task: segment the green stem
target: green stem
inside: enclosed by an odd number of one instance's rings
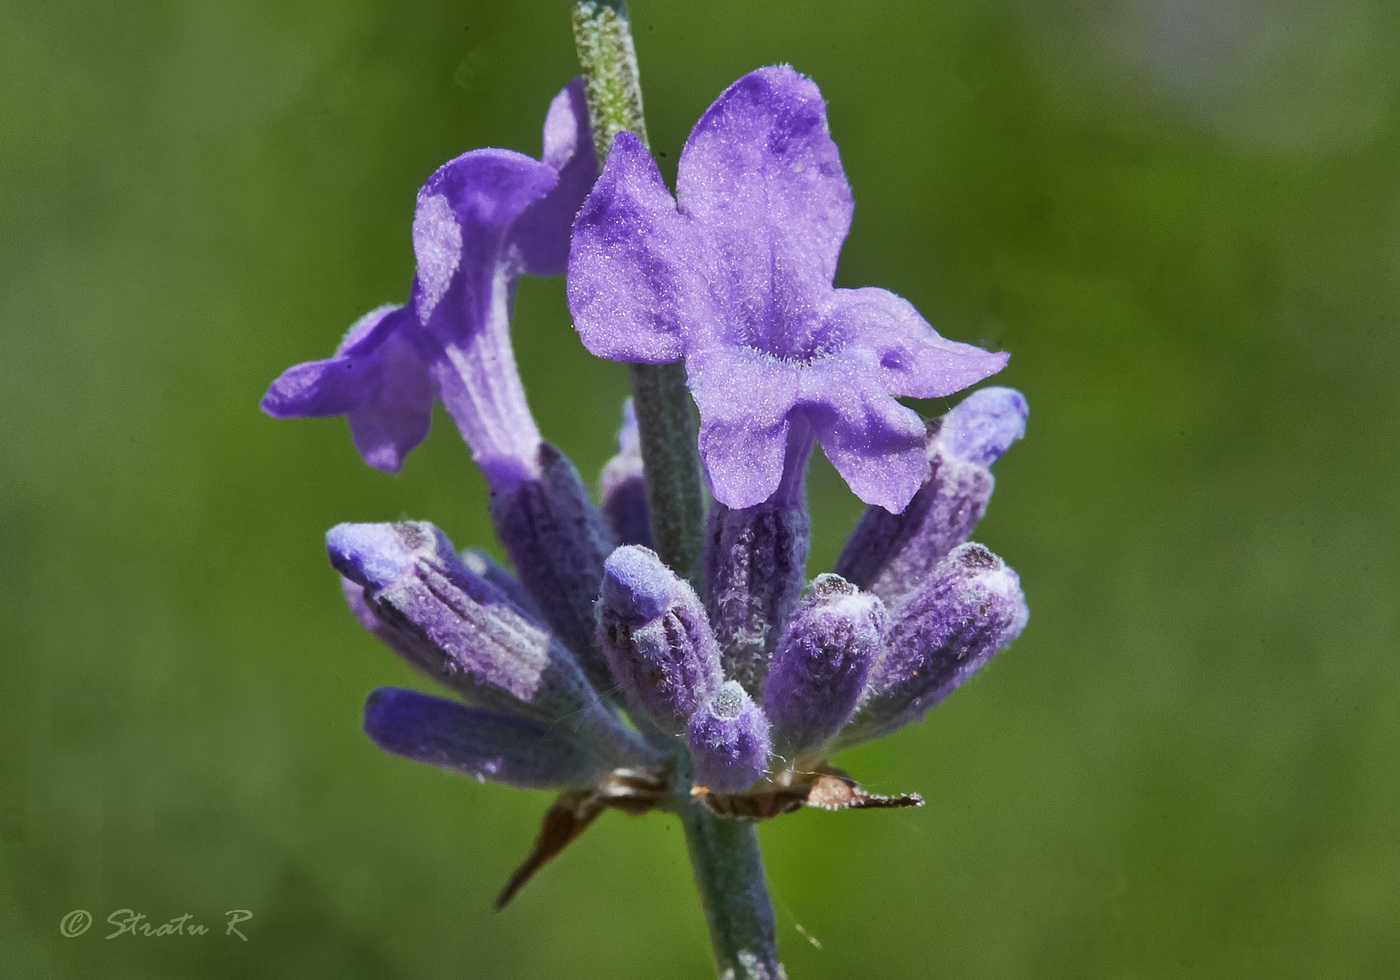
[[[781,980],[785,975],[778,959],[774,919],[765,879],[755,828],[751,822],[717,816],[696,801],[680,811],[695,879],[707,920],[719,977],[723,980]]]
[[[724,980],[782,980],[784,974],[778,959],[774,920],[755,829],[750,822],[719,817],[689,796],[688,759],[680,758],[676,769],[678,812],[683,824],[697,886],[708,924],[719,976]],[[703,488],[684,368],[678,363],[663,365],[630,365],[634,404],[638,422],[650,519],[657,552],[676,572],[692,579],[697,574],[703,529]],[[601,168],[615,134],[629,130],[646,142],[639,75],[625,4],[620,0],[573,0],[574,37],[584,77],[596,151]]]
[[[662,559],[679,574],[692,580],[698,571],[704,504],[696,440],[684,370],[680,363],[660,365],[633,364],[629,366],[644,466],[645,487],[655,548]],[[621,0],[575,0],[573,7],[574,36],[584,78],[596,153],[601,167],[616,133],[628,130],[647,143],[635,52],[625,7]]]

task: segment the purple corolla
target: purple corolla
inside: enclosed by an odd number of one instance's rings
[[[764,502],[778,489],[786,466],[801,466],[813,438],[861,500],[897,512],[906,507],[928,471],[923,421],[895,398],[947,396],[1000,370],[1008,356],[944,339],[905,300],[881,288],[834,289],[836,259],[850,225],[853,199],[827,125],[825,105],[815,83],[781,65],[751,72],[729,87],[695,125],[679,159],[676,197],[672,198],[647,150],[626,131],[616,136],[602,173],[575,222],[568,274],[569,304],[583,343],[595,356],[654,365],[684,358],[692,393],[701,413],[700,448],[715,499],[735,510]]]
[[[355,323],[332,358],[295,365],[279,376],[262,399],[263,410],[276,418],[346,415],[356,447],[368,464],[387,472],[398,472],[408,452],[427,436],[434,398],[440,398],[493,489],[504,492],[539,474],[541,437],[526,402],[508,333],[514,285],[521,274],[556,275],[564,271],[571,221],[596,175],[581,82],[574,80],[553,100],[546,118],[541,161],[509,150],[483,149],[465,153],[436,170],[418,194],[413,225],[413,243],[417,267],[407,305],[381,307]]]

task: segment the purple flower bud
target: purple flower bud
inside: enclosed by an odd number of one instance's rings
[[[1024,397],[1012,388],[992,387],[974,392],[943,417],[930,434],[927,451],[932,465],[924,483],[905,510],[897,515],[878,507],[869,507],[852,533],[833,571],[891,604],[916,588],[943,557],[968,538],[984,511],[995,485],[989,466],[1024,433],[1028,409]]]
[[[614,765],[636,765],[652,755],[604,706],[568,651],[501,591],[463,565],[443,533],[429,523],[340,524],[327,533],[327,546],[334,568],[361,588],[363,601],[383,629],[374,631],[408,662],[461,695],[469,704],[560,725]]]
[[[537,622],[544,623],[544,618],[537,605],[512,574],[498,563],[486,552],[477,548],[466,548],[460,552],[459,556],[463,564],[468,570],[484,579],[502,592],[524,612]]]
[[[558,637],[572,651],[589,678],[599,690],[608,690],[613,683],[594,641],[594,608],[605,557],[613,548],[612,536],[569,459],[553,446],[542,443],[539,453],[539,476],[523,481],[508,492],[492,491],[488,507],[497,535],[515,566],[520,581]]]
[[[686,738],[694,764],[694,783],[717,794],[741,793],[764,775],[770,750],[769,725],[763,711],[737,681],[727,681],[692,717],[686,731]]]
[[[851,724],[840,734],[839,742],[843,747],[882,737],[923,716],[1018,635],[1027,623],[1028,612],[1016,573],[980,544],[970,543],[957,547],[934,570],[928,582],[897,608],[889,630],[885,656],[872,671],[865,696]]]
[[[588,786],[596,782],[609,768],[597,757],[560,733],[559,729],[530,719],[470,707],[405,689],[381,688],[371,693],[364,708],[364,729],[381,749],[417,761],[487,780],[523,788],[549,789]]]
[[[641,546],[618,547],[606,561],[597,613],[597,636],[613,675],[632,709],[641,712],[670,734],[680,733],[695,710],[719,688],[722,681],[719,651],[701,604],[693,589],[662,563],[655,553]]]
[[[773,727],[775,750],[792,762],[798,756],[820,748],[846,724],[865,690],[870,669],[883,650],[889,617],[880,598],[860,591],[837,575],[819,575],[795,613],[774,654],[771,669],[764,687],[764,708]]]
[[[600,476],[601,509],[620,544],[638,544],[650,547],[652,542],[638,427],[633,403],[629,397],[623,404],[623,422],[618,434],[618,452],[605,466]]]
[[[811,443],[807,440],[805,447],[790,449],[782,483],[769,501],[736,511],[716,500],[708,516],[703,559],[706,606],[720,647],[725,675],[740,682],[751,694],[759,692],[768,669],[769,657],[801,593],[810,541],[810,524],[802,482]]]

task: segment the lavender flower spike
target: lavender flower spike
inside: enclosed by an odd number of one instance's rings
[[[513,285],[520,274],[553,275],[563,271],[571,219],[596,175],[581,84],[577,79],[555,97],[546,120],[542,161],[506,150],[484,149],[463,154],[437,170],[419,192],[412,228],[417,268],[407,306],[379,308],[356,324],[331,359],[293,366],[275,381],[263,399],[264,412],[278,418],[347,414],[356,446],[369,464],[388,472],[398,472],[407,453],[427,436],[433,399],[440,397],[493,488],[508,489],[535,473],[540,437],[525,400],[508,335]]]
[[[607,462],[600,475],[601,509],[620,544],[637,544],[650,547],[652,543],[637,419],[632,399],[628,398],[623,404],[622,423],[618,433],[618,453]]]
[[[914,590],[946,554],[967,539],[983,514],[995,485],[990,466],[1024,433],[1028,411],[1025,397],[1012,388],[990,387],[972,393],[934,425],[927,450],[931,465],[928,477],[907,508],[898,515],[876,507],[869,508],[855,527],[832,570],[891,603]]]
[[[470,707],[405,689],[381,688],[371,693],[364,707],[365,732],[382,749],[407,758],[474,777],[523,788],[559,789],[592,785],[604,775],[608,768],[600,759],[553,728],[530,719]]]
[[[833,574],[818,575],[793,617],[773,657],[773,664],[764,687],[764,708],[773,726],[774,750],[794,765],[803,756],[818,750],[846,724],[864,691],[871,668],[884,647],[889,621],[883,602]]]
[[[615,765],[633,765],[651,758],[651,753],[608,712],[568,651],[495,586],[466,569],[444,535],[430,523],[393,524],[340,524],[327,533],[327,546],[334,568],[362,588],[362,600],[382,628],[374,631],[411,664],[441,682],[475,706],[555,724]]]
[[[712,792],[726,794],[742,792],[763,776],[771,748],[768,722],[763,711],[736,681],[728,681],[693,716],[686,730],[686,739],[694,765],[694,783]]]
[[[841,748],[882,737],[920,718],[1020,634],[1029,616],[1017,575],[985,547],[970,542],[953,550],[934,570],[928,582],[899,607],[889,630],[886,654],[873,670],[863,699],[850,725],[838,737]]]
[[[786,66],[753,71],[730,86],[697,122],[679,160],[676,198],[672,198],[641,141],[626,131],[615,137],[603,173],[576,220],[568,273],[569,304],[583,342],[593,354],[609,359],[656,364],[685,358],[691,391],[701,411],[700,448],[716,500],[738,510],[766,501],[780,485],[793,428],[806,426],[860,499],[896,512],[902,510],[921,484],[928,468],[920,416],[896,402],[896,396],[943,397],[999,371],[1007,356],[942,339],[906,301],[882,289],[834,289],[832,276],[852,215],[852,195],[827,126],[825,105],[815,84]]]
[[[695,591],[661,562],[654,552],[640,546],[629,545],[617,548],[607,560],[597,607],[597,634],[614,676],[632,708],[643,713],[665,731],[676,735],[685,729],[688,719],[722,684],[719,650]]]

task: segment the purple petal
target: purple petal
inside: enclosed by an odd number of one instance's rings
[[[275,418],[347,416],[356,447],[369,465],[389,473],[399,472],[406,454],[423,441],[429,430],[435,388],[419,348],[411,334],[417,328],[410,308],[385,305],[361,318],[347,334],[333,358],[297,365],[284,372],[271,386],[261,402],[264,412]]]
[[[584,346],[595,355],[605,359],[657,364],[676,360],[682,354],[686,337],[714,318],[707,268],[714,262],[709,248],[684,222],[651,157],[635,135],[624,131],[615,137],[602,174],[575,221],[568,273],[568,303]]]
[[[504,247],[504,238],[523,210],[555,186],[558,176],[552,167],[516,153],[502,150],[477,150],[460,156],[437,170],[420,191],[414,223],[414,244],[418,265],[415,304],[433,349],[433,371],[442,401],[493,489],[505,490],[535,474],[540,436],[525,398],[509,338],[510,301],[516,271]]]
[[[714,498],[732,509],[742,509],[756,505],[768,499],[778,488],[782,480],[789,425],[786,420],[766,430],[742,423],[728,423],[704,420],[703,415],[699,433],[699,447]]]
[[[908,301],[886,290],[874,288],[835,291],[835,299],[827,316],[827,330],[875,353],[886,391],[893,395],[926,398],[943,397],[967,387],[1001,370],[1010,356],[942,338]]]
[[[525,718],[470,707],[404,689],[380,688],[371,693],[364,708],[364,730],[381,749],[414,760],[474,777],[523,788],[552,789],[591,785],[607,772],[601,760],[572,741],[561,736],[559,730]]]
[[[870,369],[871,354],[848,349],[846,356],[813,363],[803,373],[800,400],[808,405],[807,412],[825,455],[860,499],[894,512],[902,511],[922,484],[929,465],[925,452],[926,427],[918,414],[900,404],[880,388]]]
[[[518,251],[525,273],[537,276],[561,275],[567,266],[572,225],[584,199],[597,178],[598,174],[583,84],[580,78],[574,78],[551,102],[544,125],[542,162],[558,171],[558,184],[523,213],[513,229],[511,239]]]
[[[828,132],[825,105],[817,86],[789,67],[779,66],[756,70],[733,83],[704,114],[691,132],[678,164],[678,196],[682,212],[704,224],[740,282],[741,295],[758,298],[771,289],[774,259],[786,262],[785,274],[803,282],[830,287],[840,248],[849,229],[853,202],[837,149]]]
[[[788,416],[799,391],[800,368],[750,350],[716,346],[687,358],[688,381],[701,414],[699,446],[715,499],[735,510],[753,506],[770,498],[782,482],[792,426]]]

